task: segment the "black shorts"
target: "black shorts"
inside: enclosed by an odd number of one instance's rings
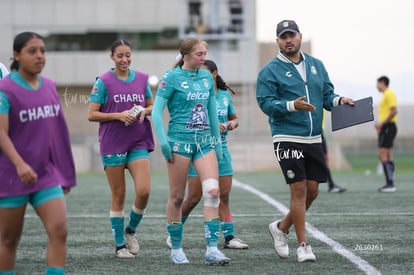
[[[395,123],[387,123],[383,125],[382,124],[381,130],[378,136],[378,147],[381,148],[392,148],[393,146],[394,140],[396,136],[397,132],[397,127]]]
[[[280,165],[287,184],[289,184],[305,180],[313,180],[319,182],[327,182],[327,167],[324,156],[321,143],[307,144],[288,142],[274,142],[274,153],[276,158]]]

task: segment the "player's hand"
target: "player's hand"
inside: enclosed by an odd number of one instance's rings
[[[125,123],[126,127],[127,126],[131,124],[135,121],[136,117],[135,117],[131,114],[130,114],[129,110],[126,110],[120,113],[119,114],[119,120]]]
[[[38,176],[31,166],[24,162],[16,166],[16,168],[17,174],[18,174],[21,181],[26,184],[33,184],[37,182],[38,180]]]
[[[67,187],[62,187],[62,188],[64,195],[68,194],[70,192],[71,188]]]
[[[145,107],[144,110],[140,112],[139,117],[138,119],[139,123],[143,123],[145,118],[147,114],[147,110]]]
[[[227,128],[229,131],[233,130],[238,127],[238,120],[236,119],[232,120],[229,120],[227,124]]]
[[[301,111],[313,111],[317,109],[311,104],[305,101],[306,97],[307,96],[303,96],[301,97],[300,97],[295,100],[294,101],[294,106],[296,110]]]
[[[163,155],[167,160],[167,161],[171,161],[172,159],[172,151],[171,146],[167,143],[163,143],[165,144],[160,144],[161,150],[161,151]]]
[[[381,132],[382,124],[383,123],[376,123],[375,126],[377,133],[380,133]]]
[[[221,123],[219,124],[220,132],[221,133],[225,132],[228,128],[228,123]]]

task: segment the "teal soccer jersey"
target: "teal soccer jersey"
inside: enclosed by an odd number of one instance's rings
[[[196,71],[187,71],[178,66],[166,73],[160,83],[157,93],[157,95],[168,99],[167,105],[170,116],[170,120],[167,134],[169,141],[175,142],[192,144],[205,143],[211,143],[211,133],[208,114],[208,104],[210,99],[210,95],[214,95],[214,83],[211,74],[207,70],[199,69]]]
[[[220,124],[228,122],[228,116],[235,115],[235,110],[233,102],[231,96],[227,90],[223,90],[219,89],[216,95],[216,103],[217,113],[218,119]],[[233,176],[233,171],[232,160],[230,152],[227,146],[227,142],[226,138],[229,130],[227,130],[221,133],[221,140],[223,156],[219,163],[218,162],[219,168],[219,176]],[[198,177],[198,175],[191,163],[188,176],[193,177]]]
[[[218,119],[220,124],[229,122],[228,121],[228,116],[234,115],[235,114],[235,110],[232,99],[228,91],[219,89],[216,95],[216,103],[217,113]],[[226,143],[226,137],[228,133],[227,129],[226,131],[222,132],[221,135],[221,139],[222,143]]]

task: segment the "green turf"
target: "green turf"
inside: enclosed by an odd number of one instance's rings
[[[176,266],[169,263],[169,249],[165,246],[166,232],[165,206],[168,195],[167,173],[152,173],[152,189],[146,217],[142,222],[137,233],[142,249],[134,260],[122,260],[114,258],[114,245],[108,217],[109,213],[110,195],[104,174],[86,174],[78,176],[78,186],[67,196],[69,232],[66,274],[346,274],[364,274],[361,270],[347,259],[336,253],[327,245],[308,234],[309,241],[317,258],[316,263],[298,263],[296,260],[294,228],[289,235],[291,258],[283,260],[276,256],[267,228],[269,223],[283,216],[278,210],[257,196],[239,188],[233,188],[231,201],[236,227],[236,235],[248,243],[251,247],[246,251],[221,250],[233,260],[228,267],[211,267],[203,265],[203,257],[205,249],[201,213],[201,207],[197,207],[185,226],[183,246],[191,264],[183,266]],[[334,179],[340,185],[349,189],[344,194],[329,194],[325,183],[320,186],[320,195],[308,213],[306,221],[356,255],[360,257],[384,274],[410,274],[414,269],[412,258],[414,251],[414,238],[412,232],[414,224],[413,182],[414,172],[401,172],[396,175],[397,192],[392,194],[381,194],[375,190],[384,183],[383,176],[372,173],[367,176],[363,170],[334,173]],[[16,270],[16,274],[42,274],[45,266],[45,248],[47,240],[42,225],[32,210],[28,208],[24,231],[18,251]],[[289,202],[289,191],[278,171],[255,173],[237,173],[236,177],[239,181],[250,185],[287,206]],[[132,185],[129,179],[127,202],[125,209],[127,213],[132,202]],[[220,236],[220,248],[223,241]]]
[[[378,165],[379,161],[376,155],[348,155],[346,157],[351,166],[353,170],[367,171],[376,172],[376,166]],[[411,154],[399,154],[394,156],[394,160],[396,167],[396,171],[414,171],[414,156]]]

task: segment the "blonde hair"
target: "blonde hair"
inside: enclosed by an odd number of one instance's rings
[[[184,64],[184,60],[183,59],[185,55],[190,54],[195,46],[201,43],[205,46],[207,47],[209,45],[205,41],[198,38],[188,38],[184,40],[183,40],[179,48],[179,58],[177,58],[177,62],[175,63],[173,67],[181,66]]]

